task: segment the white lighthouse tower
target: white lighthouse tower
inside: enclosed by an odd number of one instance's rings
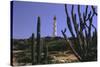
[[[56,20],[56,16],[54,16],[53,21],[54,19],[53,26],[53,37],[56,37],[57,35],[57,29]]]

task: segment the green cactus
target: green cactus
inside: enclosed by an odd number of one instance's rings
[[[35,53],[36,55],[36,48],[35,50],[36,45],[35,44],[34,33],[32,34],[31,43],[32,41],[31,48],[31,53],[32,61],[32,65],[36,64],[36,58]]]
[[[45,41],[44,39],[44,63],[47,64],[48,62],[48,46]]]
[[[40,35],[41,37],[40,32],[40,17],[38,15],[37,26],[37,41],[36,39],[37,43],[36,45],[37,57],[37,64],[40,64],[41,62],[41,50],[40,39]]]
[[[74,35],[71,23],[71,20],[68,13],[67,8],[66,10],[67,5],[65,5],[65,10],[67,17],[67,25],[70,31],[72,36],[75,37],[75,35]]]
[[[94,41],[97,41],[96,37],[97,39],[97,34],[96,29],[92,22],[93,22],[93,18],[95,14],[97,17],[97,14],[94,7],[92,6],[91,5],[92,10],[88,13],[88,7],[90,6],[86,6],[85,11],[82,13],[81,14],[80,8],[81,8],[79,4],[77,7],[78,12],[77,10],[78,14],[78,16],[74,11],[74,5],[72,5],[71,16],[70,18],[69,16],[67,8],[67,6],[65,3],[65,10],[67,18],[67,25],[70,32],[73,38],[75,38],[75,35],[74,34],[76,34],[77,42],[77,44],[74,43],[76,42],[72,43],[71,42],[67,37],[67,36],[63,30],[61,31],[66,41],[70,46],[70,47],[77,58],[81,61],[87,61],[93,59],[93,57],[92,59],[90,55],[91,53],[91,49],[92,51],[91,47],[91,46],[93,43],[96,47],[97,44],[98,43]],[[72,22],[74,27],[74,31],[73,32],[71,21],[70,21],[72,18]],[[95,30],[94,34],[93,32],[91,30],[92,26]],[[79,19],[79,24],[77,21],[76,16],[76,14]],[[73,47],[73,44],[77,45],[77,49]],[[89,23],[89,25],[87,25],[87,20]],[[91,34],[93,33],[93,37]],[[93,49],[94,47],[92,45],[92,47]],[[85,35],[84,32],[83,31],[85,31]],[[93,51],[95,52],[95,50]],[[75,30],[75,33],[74,32]],[[96,49],[98,48],[95,48]]]

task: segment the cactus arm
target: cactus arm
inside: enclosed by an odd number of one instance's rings
[[[81,61],[81,58],[73,47],[71,41],[70,43],[70,39],[69,41],[64,31],[63,30],[61,31],[66,41],[70,47],[72,51],[79,61]]]
[[[65,10],[67,17],[67,25],[72,36],[75,38],[75,36],[72,28],[71,21],[71,20],[68,13],[67,6],[65,3]]]

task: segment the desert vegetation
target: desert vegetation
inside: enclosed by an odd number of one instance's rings
[[[57,37],[59,36],[54,37],[50,36],[45,37],[41,37],[41,17],[38,16],[37,19],[37,31],[36,38],[34,35],[36,34],[32,33],[32,35],[27,39],[12,39],[12,41],[11,46],[13,47],[12,51],[13,57],[10,58],[12,58],[12,62],[10,62],[14,64],[11,64],[15,66],[20,65],[33,65],[48,64],[65,63],[78,62],[95,61],[97,60],[97,28],[94,26],[93,21],[94,16],[97,16],[96,9],[94,6],[90,6],[86,5],[83,14],[80,9],[81,7],[80,5],[74,6],[73,4],[71,7],[71,12],[68,12],[67,6],[65,3],[64,8],[65,6],[65,11],[66,17],[63,18],[66,18],[66,24],[67,24],[65,29],[61,30],[63,37]],[[69,30],[71,37],[68,37],[66,33],[66,30]],[[78,14],[75,13],[74,10],[76,6],[77,10]],[[91,8],[92,10],[88,11],[90,10],[87,8]],[[78,17],[79,21],[77,19]],[[71,15],[68,14],[70,13]]]
[[[65,10],[67,18],[67,25],[70,32],[73,38],[77,38],[77,39],[74,43],[70,42],[69,38],[68,40],[66,33],[65,35],[66,30],[67,29],[65,29],[61,31],[66,41],[70,46],[70,47],[72,50],[74,54],[78,59],[78,60],[83,61],[97,60],[97,41],[96,43],[97,39],[96,41],[97,37],[97,32],[96,28],[93,24],[93,17],[96,16],[97,16],[97,14],[94,7],[92,6],[90,6],[92,9],[93,10],[88,13],[88,10],[89,6],[87,6],[86,5],[85,10],[82,14],[80,10],[80,5],[77,6],[78,15],[76,15],[76,13],[74,11],[74,5],[72,5],[71,13],[71,17],[69,16],[67,8],[67,6],[65,3]],[[71,22],[72,24],[73,23],[74,28],[75,32],[75,34],[73,31]],[[77,17],[79,18],[79,22],[78,24]],[[75,48],[72,46],[76,45],[77,47]],[[92,26],[94,30],[93,32],[92,30]],[[71,21],[72,18],[72,22]],[[76,33],[76,37],[75,35]]]

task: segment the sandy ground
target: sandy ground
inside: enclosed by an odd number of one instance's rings
[[[78,61],[77,57],[74,57],[76,56],[69,51],[60,52],[59,50],[59,52],[57,51],[55,52],[50,52],[49,55],[50,56],[54,59],[50,60],[55,63],[66,63],[77,62]],[[31,63],[20,63],[16,62],[16,59],[18,58],[14,57],[13,58],[13,64],[14,66],[25,65],[23,64],[27,65],[31,65]],[[13,52],[15,56],[17,53],[25,52],[23,51],[17,50],[19,51],[15,51]]]

